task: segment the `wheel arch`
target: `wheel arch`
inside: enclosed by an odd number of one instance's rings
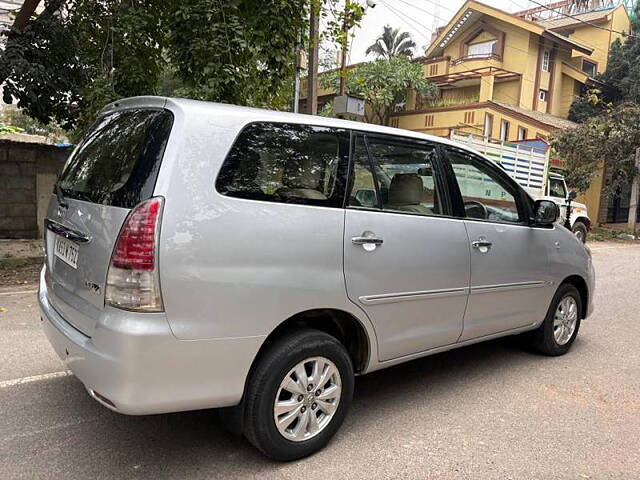
[[[247,386],[250,381],[256,366],[272,344],[285,333],[297,329],[310,328],[322,331],[334,337],[344,345],[353,363],[355,374],[365,371],[371,360],[374,346],[365,326],[356,316],[343,310],[332,308],[316,308],[294,314],[277,325],[266,338],[260,347],[253,360],[246,376],[242,399],[238,405],[231,407],[220,409],[220,417],[228,430],[237,435],[241,434],[244,429],[244,421],[245,397]]]
[[[578,291],[580,295],[581,303],[581,314],[583,320],[586,315],[589,303],[589,296],[590,294],[587,283],[584,278],[578,275],[570,275],[561,282],[560,286],[567,284],[573,285]]]
[[[591,222],[589,218],[582,216],[574,218],[573,226],[574,225],[579,222],[584,224],[588,232],[589,231],[591,230]]]
[[[336,308],[316,308],[297,313],[284,320],[271,331],[261,346],[252,364],[251,370],[272,343],[283,334],[295,329],[310,328],[322,331],[334,337],[344,345],[353,363],[354,373],[360,373],[364,371],[369,363],[372,352],[371,340],[365,327],[360,320],[351,313]]]

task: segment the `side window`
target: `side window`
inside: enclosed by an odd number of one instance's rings
[[[427,215],[438,215],[443,213],[441,199],[441,185],[433,166],[436,153],[435,148],[427,145],[405,143],[397,140],[370,136],[368,144],[374,171],[372,173],[364,143],[361,139],[357,140],[354,155],[354,183],[349,205],[380,208],[386,211]]]
[[[305,125],[270,123],[256,123],[248,126],[240,134],[227,156],[216,181],[216,188],[221,194],[234,197],[275,202],[308,204],[341,207],[343,187],[341,179],[341,168],[346,162],[340,160],[345,150],[344,144],[348,142],[348,133],[343,130]]]
[[[470,218],[508,223],[521,223],[526,216],[518,209],[517,188],[498,175],[483,161],[465,153],[449,150],[448,155],[464,204],[466,217]]]

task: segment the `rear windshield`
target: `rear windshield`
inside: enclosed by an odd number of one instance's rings
[[[167,110],[133,109],[120,111],[101,117],[85,137],[66,164],[59,182],[65,196],[95,203],[131,208],[140,202],[151,197],[166,144],[171,130],[173,115]]]

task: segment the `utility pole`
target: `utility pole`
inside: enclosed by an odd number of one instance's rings
[[[310,0],[310,20],[309,43],[308,76],[307,105],[307,113],[313,115],[317,115],[317,97],[318,75],[319,57],[318,59],[319,47],[319,32],[320,10],[320,2],[317,0]]]
[[[640,170],[640,147],[636,148],[635,163],[635,174],[632,183],[630,201],[630,206],[628,216],[628,227],[635,236],[638,211],[638,203],[640,191],[640,176],[638,171]]]
[[[345,8],[343,17],[342,30],[344,33],[344,43],[342,44],[339,86],[339,91],[338,95],[343,97],[346,93],[346,68],[348,48],[348,41],[349,19],[349,11],[348,4],[349,3],[345,2]]]
[[[300,78],[302,70],[304,69],[303,64],[303,55],[301,46],[302,40],[302,33],[300,33],[295,47],[295,67],[294,88],[294,92],[292,109],[293,113],[299,113],[300,91],[300,87],[301,83]]]

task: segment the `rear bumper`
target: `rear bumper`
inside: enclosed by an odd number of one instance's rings
[[[152,414],[235,405],[241,400],[248,371],[263,341],[264,336],[183,341],[175,339],[164,314],[138,314],[107,307],[97,323],[92,337],[88,337],[74,328],[49,303],[42,270],[38,296],[43,329],[55,351],[65,364],[85,386],[93,398],[114,411],[126,414]]]

